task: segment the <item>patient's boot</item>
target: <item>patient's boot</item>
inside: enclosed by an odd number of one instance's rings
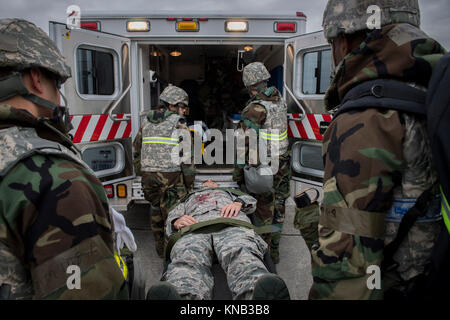
[[[152,286],[147,293],[146,298],[146,300],[181,300],[181,298],[177,291],[177,289],[171,284],[168,282],[162,281],[157,284]]]
[[[164,235],[159,233],[154,233],[155,244],[155,248],[157,253],[160,258],[163,258],[164,256]]]
[[[287,286],[282,278],[274,274],[267,274],[260,277],[255,284],[253,295],[253,300],[290,300],[290,295]]]

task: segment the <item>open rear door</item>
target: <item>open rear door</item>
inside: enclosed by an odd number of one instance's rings
[[[74,128],[70,133],[81,151],[83,159],[93,170],[103,183],[108,184],[131,179],[134,175],[132,161],[131,120],[130,91],[131,87],[130,68],[130,40],[126,38],[96,31],[81,29],[68,29],[65,24],[50,22],[49,32],[51,37],[60,49],[72,71],[72,76],[64,85],[63,91],[67,99],[72,123]]]
[[[288,104],[289,120],[288,132],[290,138],[295,141],[292,146],[292,176],[295,183],[294,195],[308,187],[321,191],[323,175],[322,142],[323,137],[320,131],[320,122],[331,121],[331,116],[326,112],[323,100],[324,95],[330,84],[332,67],[332,63],[330,46],[323,35],[323,31],[318,31],[285,40],[285,62],[284,85],[284,96]]]

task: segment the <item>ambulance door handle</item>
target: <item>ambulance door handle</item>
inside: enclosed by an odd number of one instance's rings
[[[130,91],[131,87],[131,82],[128,87],[123,92],[119,97],[112,105],[107,108],[107,111],[109,108],[108,114],[109,118],[115,122],[118,121],[129,121],[131,117],[127,116],[123,117],[125,118],[117,118],[117,115],[112,113],[114,110],[123,99],[128,92]]]
[[[302,113],[300,116],[300,118],[293,120],[296,121],[302,121],[304,118],[306,114],[305,110],[301,104],[292,92],[285,83],[284,86],[284,87],[289,94],[293,99],[299,108],[301,109]]]

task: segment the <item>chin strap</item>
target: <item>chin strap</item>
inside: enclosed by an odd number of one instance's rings
[[[65,127],[60,129],[64,129],[66,133],[70,131],[72,126],[69,119],[68,108],[60,106],[48,100],[42,98],[34,94],[29,92],[25,86],[22,79],[22,74],[18,72],[13,72],[12,74],[2,78],[0,78],[0,101],[6,100],[15,96],[18,95],[22,96],[25,99],[39,106],[52,110],[53,114],[50,120],[56,124],[54,125]],[[65,105],[67,105],[67,101],[65,97],[60,93],[64,101]]]

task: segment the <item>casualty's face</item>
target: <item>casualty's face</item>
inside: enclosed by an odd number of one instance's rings
[[[204,187],[213,188],[217,188],[219,185],[213,181],[211,180],[209,180],[205,182],[201,185]]]

